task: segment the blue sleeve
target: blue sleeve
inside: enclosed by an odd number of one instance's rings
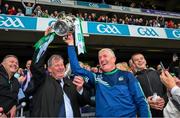
[[[133,74],[129,73],[128,72],[128,77],[129,81],[128,84],[131,95],[132,95],[136,105],[138,113],[140,117],[151,117],[151,114],[150,109],[145,96],[143,91],[138,81],[134,76]]]
[[[95,75],[96,74],[85,69],[80,67],[77,56],[75,51],[75,47],[73,46],[68,46],[68,55],[69,59],[72,72],[76,75],[79,75],[89,79],[88,82],[90,81],[91,84],[94,84],[95,83],[94,79]],[[87,81],[86,79],[85,81]]]

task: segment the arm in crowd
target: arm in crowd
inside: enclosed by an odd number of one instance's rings
[[[37,51],[36,49],[33,55],[32,62],[30,69],[30,70],[32,74],[32,78],[28,85],[27,90],[26,88],[25,94],[29,95],[28,96],[33,94],[34,90],[37,90],[35,89],[39,87],[39,85],[40,85],[44,82],[47,74],[46,73],[46,69],[44,67],[45,62],[44,62],[46,55],[47,54],[43,54],[40,58],[38,62],[36,64],[36,58],[39,51],[39,48]]]
[[[146,98],[140,85],[138,81],[133,75],[134,74],[128,73],[129,82],[128,83],[129,88],[130,92],[133,96],[134,100],[136,104],[137,109],[140,116],[141,117],[151,117],[151,114],[149,106],[146,100]]]
[[[162,83],[170,90],[171,94],[173,99],[176,100],[180,105],[180,88],[176,83],[176,81],[180,81],[180,80],[176,80],[177,78],[171,76],[169,72],[167,71],[162,71],[161,75],[160,75]]]

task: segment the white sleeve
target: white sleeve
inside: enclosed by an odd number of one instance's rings
[[[180,104],[180,87],[176,86],[171,89],[172,98]]]

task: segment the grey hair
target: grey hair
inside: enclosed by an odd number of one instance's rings
[[[17,56],[13,55],[7,55],[3,58],[3,62],[2,60],[3,63],[7,58],[13,57],[17,59],[18,60]]]
[[[113,50],[109,48],[105,48],[101,49],[98,53],[98,56],[101,52],[105,51],[110,52],[111,55],[115,57],[115,54]]]
[[[64,60],[61,55],[53,54],[55,55],[53,55],[49,58],[47,63],[49,68],[51,65],[52,67],[52,61],[55,60],[63,60],[64,62]]]

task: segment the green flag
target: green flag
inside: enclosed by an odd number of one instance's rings
[[[48,45],[54,40],[55,33],[54,32],[52,33],[47,34],[49,35],[44,36],[34,45],[35,49],[35,51],[38,51],[37,54],[35,61],[36,64],[43,55],[47,49]]]
[[[76,18],[75,25],[75,42],[78,50],[78,54],[85,53],[86,51],[84,40],[83,32],[81,22],[82,22],[80,18]]]

